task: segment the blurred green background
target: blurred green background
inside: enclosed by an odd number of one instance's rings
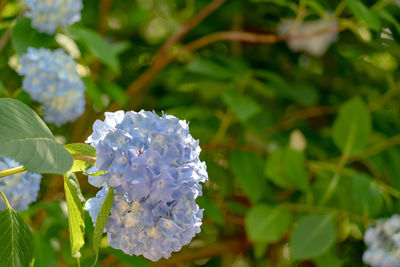
[[[104,118],[104,111],[127,110],[155,110],[159,115],[163,111],[189,121],[191,134],[200,141],[202,160],[206,161],[210,178],[203,188],[203,196],[198,199],[199,206],[205,210],[202,232],[187,246],[167,259],[154,264],[141,257],[131,257],[109,247],[105,239],[97,266],[244,266],[363,266],[362,255],[365,248],[362,238],[366,227],[376,219],[399,213],[400,179],[400,88],[398,61],[400,57],[400,3],[396,1],[248,0],[113,0],[85,1],[81,22],[59,32],[54,36],[42,35],[31,29],[28,18],[17,18],[21,12],[21,1],[3,1],[0,28],[0,95],[19,99],[40,111],[40,106],[21,90],[21,77],[17,74],[18,58],[29,46],[57,48],[62,47],[75,57],[87,88],[87,104],[85,114],[74,122],[61,127],[49,126],[62,143],[83,142],[90,134],[93,121]],[[62,177],[47,175],[42,182],[39,201],[22,215],[34,231],[36,255],[35,266],[76,266],[70,254],[66,208]],[[295,26],[290,33],[279,35],[278,26],[285,19],[295,20],[299,26],[305,21],[333,21],[333,26],[296,33]],[[93,229],[87,215],[87,244],[82,251],[82,266],[89,266],[93,259],[90,245]],[[92,197],[98,190],[88,184],[86,175],[79,175],[84,197]],[[307,50],[329,36],[334,37],[319,56]],[[290,41],[305,42],[299,52],[291,50]]]

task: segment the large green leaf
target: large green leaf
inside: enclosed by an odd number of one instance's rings
[[[30,20],[26,18],[21,18],[12,29],[12,34],[11,41],[15,51],[19,54],[22,54],[26,52],[28,47],[33,47],[37,48],[44,47],[51,47],[57,45],[53,37],[46,34],[42,34],[31,28],[30,24]]]
[[[77,26],[72,27],[68,28],[68,34],[74,39],[83,43],[93,54],[95,56],[102,62],[116,72],[119,73],[120,69],[119,61],[117,55],[114,51],[111,45],[100,35],[96,32],[88,28],[81,27]]]
[[[333,126],[333,139],[338,148],[340,148],[343,153],[346,148],[348,153],[355,153],[361,151],[367,143],[371,130],[371,117],[368,108],[364,102],[359,98],[353,98],[342,105]]]
[[[95,253],[95,263],[97,262],[99,250],[100,245],[104,230],[105,227],[107,223],[108,218],[109,218],[114,199],[114,188],[110,187],[108,191],[107,195],[101,207],[98,215],[96,220],[94,232],[93,237],[93,249]]]
[[[264,204],[260,204],[251,208],[247,214],[245,222],[246,230],[248,236],[251,241],[258,242],[275,242],[279,240],[288,229],[292,220],[292,215],[290,212],[279,207],[271,207]]]
[[[363,21],[368,28],[374,30],[379,31],[381,27],[381,23],[378,16],[371,10],[367,7],[360,1],[358,0],[345,0],[345,1],[349,8],[356,17],[361,21]]]
[[[335,239],[335,229],[330,215],[314,215],[306,217],[299,221],[291,236],[290,243],[291,254],[293,259],[298,260],[304,259],[308,259],[321,254],[328,250],[333,243]]]
[[[66,172],[71,168],[73,160],[71,154],[59,144],[55,140],[54,136],[45,124],[33,110],[23,103],[16,100],[5,98],[1,98],[0,103],[0,155],[12,158],[20,163],[29,171],[35,173],[51,173],[62,174]]]
[[[186,68],[190,72],[206,76],[207,77],[222,80],[226,80],[231,79],[234,77],[235,73],[230,69],[225,66],[222,65],[210,60],[198,59],[200,60],[195,60],[189,63]]]
[[[255,115],[259,112],[261,111],[261,109],[260,105],[251,98],[251,97],[243,95],[239,95],[236,91],[232,91],[230,90],[223,93],[222,98],[224,102],[235,114],[241,121],[245,121]]]
[[[73,155],[84,155],[92,157],[96,157],[96,149],[92,146],[87,144],[81,143],[70,143],[72,144],[68,144],[64,145],[64,148]]]
[[[255,153],[236,150],[231,153],[230,164],[231,168],[236,179],[238,180],[239,184],[243,189],[252,202],[257,202],[262,199],[271,196],[271,190],[263,174],[263,168],[264,162],[263,158],[259,155]]]
[[[384,202],[383,194],[382,193],[378,186],[374,183],[372,179],[366,175],[359,173],[355,173],[352,182],[352,198],[356,206],[357,210],[361,212],[366,216],[375,216],[380,212]]]
[[[269,179],[278,186],[285,188],[294,187],[299,189],[305,191],[309,190],[309,187],[307,173],[305,167],[305,158],[303,152],[297,151],[288,146],[284,150],[283,148],[279,148],[273,151],[268,157],[267,163],[265,168],[265,172],[268,179]]]
[[[34,259],[34,255],[33,238],[32,234],[29,228],[18,214],[14,210],[10,209],[6,209],[0,212],[0,266],[9,267],[26,267],[31,266]]]
[[[85,228],[84,219],[84,212],[82,206],[82,204],[77,192],[70,179],[74,181],[75,175],[70,173],[64,175],[64,187],[65,193],[68,209],[68,217],[70,238],[71,248],[71,253],[73,256],[77,254],[83,246],[85,242],[84,239]]]

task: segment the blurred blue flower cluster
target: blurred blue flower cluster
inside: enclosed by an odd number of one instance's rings
[[[182,246],[188,244],[195,235],[200,232],[201,221],[203,213],[194,200],[201,194],[202,188],[199,182],[203,182],[208,179],[205,163],[200,161],[199,156],[201,150],[197,141],[190,135],[187,123],[173,116],[164,114],[160,118],[156,113],[147,111],[129,112],[118,111],[114,113],[106,113],[104,121],[97,120],[94,124],[92,134],[86,142],[96,147],[97,153],[96,165],[92,171],[104,171],[105,175],[97,176],[89,176],[89,182],[94,186],[103,187],[96,196],[88,201],[86,207],[94,222],[110,185],[115,191],[113,207],[106,228],[109,243],[113,248],[120,249],[127,254],[141,255],[156,262],[162,257],[168,258],[172,252],[180,250]]]
[[[27,53],[21,56],[20,61],[21,67],[19,71],[19,75],[25,75],[23,82],[23,89],[30,94],[31,98],[41,103],[44,107],[45,122],[53,123],[59,126],[68,122],[76,120],[84,112],[85,106],[85,99],[84,95],[85,89],[85,85],[76,71],[76,63],[73,58],[60,49],[58,49],[53,52],[51,50],[42,48],[38,49],[30,47]]]
[[[365,232],[364,237],[364,241],[369,248],[364,252],[363,257],[363,261],[368,264],[374,267],[387,267],[400,266],[400,215],[395,214],[388,219],[384,220],[378,220],[375,227],[371,227]]]
[[[40,188],[40,184],[42,177],[40,174],[25,173],[20,173],[4,177],[0,179],[0,190],[5,194],[13,209],[20,211],[28,209],[29,204],[36,200]],[[3,157],[0,157],[0,171],[13,168],[20,166],[17,162],[11,159]],[[2,198],[0,196],[0,211],[5,209],[6,206]]]
[[[28,11],[26,16],[30,18],[32,27],[43,33],[52,34],[59,28],[64,28],[80,20],[81,18],[81,11],[83,7],[82,0],[25,0],[25,4],[29,7],[29,11]]]

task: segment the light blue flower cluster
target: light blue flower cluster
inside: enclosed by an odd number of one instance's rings
[[[92,171],[97,172],[101,169],[106,174],[99,176],[89,176],[89,182],[94,186],[103,187],[96,196],[88,201],[85,208],[90,214],[94,222],[110,185],[115,193],[113,206],[106,228],[109,243],[113,248],[120,249],[127,254],[141,255],[156,262],[162,257],[168,258],[172,252],[180,250],[182,246],[188,244],[200,229],[203,212],[194,201],[201,193],[202,188],[199,183],[208,179],[205,163],[200,161],[199,157],[200,151],[199,143],[190,135],[187,123],[173,116],[164,114],[160,118],[155,112],[142,111],[138,112],[125,112],[106,113],[104,122],[99,120],[94,123],[92,135],[88,138],[87,142],[96,147],[97,153],[96,165]]]
[[[23,89],[30,94],[31,98],[41,103],[44,107],[45,121],[56,124],[58,126],[77,119],[84,112],[85,104],[85,96],[84,98],[85,87],[83,82],[76,71],[76,63],[73,58],[60,49],[53,51],[43,48],[38,49],[29,47],[28,52],[20,57],[20,63],[21,67],[18,74],[26,76],[23,81]]]
[[[81,19],[81,11],[83,7],[82,0],[25,0],[25,4],[29,7],[29,11],[28,11],[26,16],[30,18],[32,27],[43,33],[52,34],[59,28],[64,28],[68,26],[73,24]]]
[[[400,266],[400,215],[395,214],[391,218],[384,220],[378,220],[375,227],[371,227],[365,232],[364,237],[364,241],[369,248],[364,252],[363,257],[363,261],[368,264],[374,267],[389,267]]]
[[[42,176],[38,174],[26,173],[19,173],[13,175],[7,176],[0,179],[0,190],[5,194],[13,209],[20,211],[28,209],[29,204],[36,200],[40,188],[40,184]],[[0,171],[21,166],[17,162],[11,159],[3,157],[0,157]],[[0,196],[0,211],[5,209],[6,206],[2,198]]]

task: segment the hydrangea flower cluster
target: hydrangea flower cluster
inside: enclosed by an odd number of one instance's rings
[[[92,135],[85,141],[95,147],[97,151],[97,159],[94,171],[102,170],[106,174],[99,176],[89,176],[89,182],[93,185],[102,188],[95,197],[88,201],[85,208],[90,214],[94,222],[106,195],[109,187],[113,187],[115,192],[113,205],[106,229],[109,243],[113,248],[120,249],[127,254],[141,255],[156,262],[162,257],[168,258],[172,252],[180,250],[182,246],[187,245],[200,229],[203,212],[194,201],[201,193],[202,188],[199,183],[208,179],[205,163],[199,160],[200,149],[199,144],[190,134],[187,122],[173,116],[163,114],[161,118],[154,112],[142,111],[138,112],[125,112],[105,113],[105,121],[98,120],[94,123]]]
[[[30,18],[31,20],[32,27],[43,33],[51,34],[55,33],[56,29],[60,28],[64,28],[68,26],[73,24],[81,19],[81,11],[83,7],[82,0],[25,0],[25,4],[29,7],[29,11],[28,11],[26,16]]]
[[[40,174],[24,173],[19,173],[13,175],[7,176],[0,179],[0,190],[5,194],[13,209],[20,211],[28,209],[29,204],[36,200],[40,188],[40,184],[42,177]],[[0,171],[21,166],[17,162],[11,159],[3,157],[0,157]],[[5,209],[6,206],[2,198],[0,196],[0,211]]]
[[[319,20],[303,22],[299,23],[294,20],[285,20],[281,22],[278,26],[278,31],[279,35],[284,37],[288,37],[288,42],[289,48],[293,51],[303,51],[307,52],[312,55],[316,56],[320,56],[324,54],[332,43],[336,41],[338,36],[338,24],[335,20],[319,19]]]
[[[77,119],[84,112],[85,104],[85,96],[84,98],[85,87],[83,82],[76,71],[76,63],[73,58],[60,49],[53,51],[43,48],[38,49],[29,47],[27,53],[21,56],[20,63],[21,67],[19,71],[19,75],[25,75],[23,82],[23,89],[30,94],[31,98],[41,103],[44,107],[45,121],[56,124],[58,126]]]
[[[375,227],[371,227],[365,232],[364,237],[364,241],[368,248],[363,255],[363,261],[368,264],[374,267],[389,267],[400,266],[400,215],[395,214],[391,218],[384,220],[378,220]]]

